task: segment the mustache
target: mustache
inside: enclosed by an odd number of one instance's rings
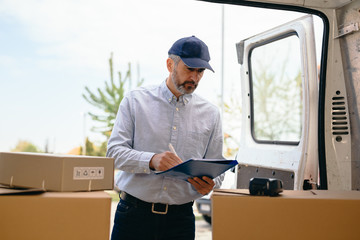
[[[192,84],[196,86],[198,85],[193,81],[185,81],[185,82],[181,84],[181,86],[185,86],[187,84]]]

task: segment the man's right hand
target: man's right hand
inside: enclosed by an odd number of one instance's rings
[[[157,154],[155,154],[151,159],[149,165],[151,169],[155,169],[157,171],[164,171],[169,169],[181,163],[182,163],[182,161],[178,156],[173,153],[169,151],[161,153]]]

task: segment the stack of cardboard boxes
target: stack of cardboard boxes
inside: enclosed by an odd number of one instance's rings
[[[114,159],[102,157],[76,156],[45,154],[16,153],[0,152],[0,183],[7,188],[0,188],[0,239],[4,240],[23,239],[34,239],[38,240],[47,239],[84,239],[109,240],[110,222],[111,197],[102,190],[113,190]]]

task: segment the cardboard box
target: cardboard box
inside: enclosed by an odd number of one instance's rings
[[[109,240],[110,232],[110,222],[111,198],[106,192],[74,192],[70,193],[56,192],[47,192],[42,194],[32,195],[0,195],[0,240],[15,240],[19,239],[36,240],[76,240],[80,239],[93,240]]]
[[[236,239],[314,239],[359,239],[358,224],[360,213],[360,191],[332,191],[328,190],[296,191],[285,191],[276,197],[260,196],[248,196],[249,190],[219,190],[213,192],[212,199],[212,228],[213,240]]]
[[[83,156],[60,155],[48,154],[18,153],[0,152],[0,184],[8,185],[12,187],[35,188],[40,188],[49,191],[82,191],[105,190],[109,190],[113,189],[114,173],[114,158]]]

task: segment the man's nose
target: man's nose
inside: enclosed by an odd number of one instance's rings
[[[192,71],[191,74],[191,80],[192,80],[196,82],[198,82],[201,78],[201,73],[197,71]]]

